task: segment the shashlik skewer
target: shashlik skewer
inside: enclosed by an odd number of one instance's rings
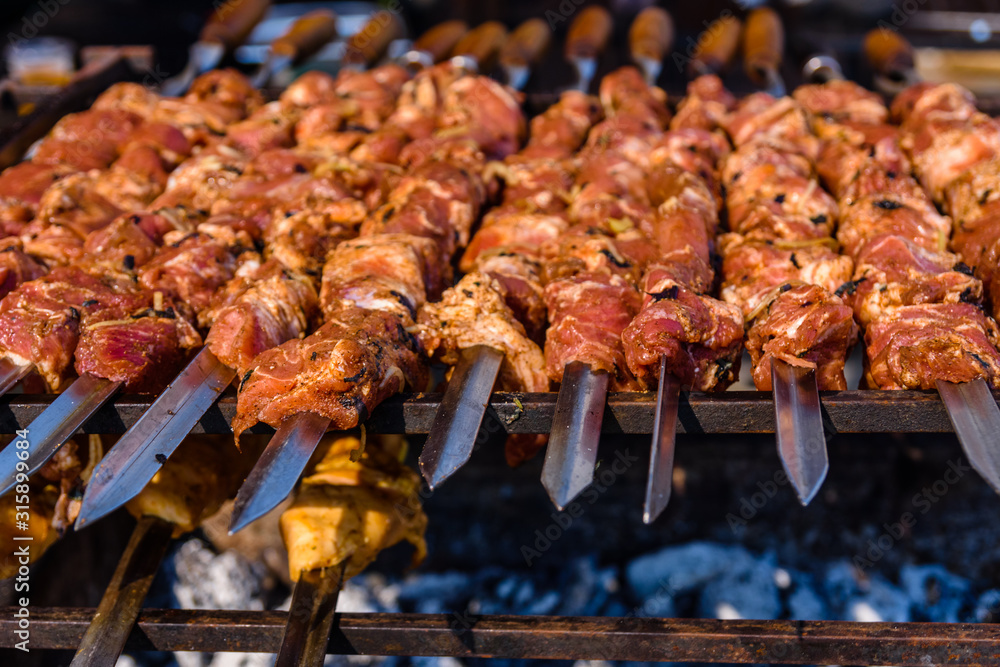
[[[197,41],[191,45],[188,62],[184,70],[174,77],[164,82],[161,89],[165,96],[178,96],[186,92],[196,77],[216,67],[226,53],[235,49],[247,39],[255,26],[263,19],[271,4],[270,0],[228,0],[216,8],[208,22],[204,26]]]
[[[565,57],[576,69],[578,78],[574,88],[584,93],[589,92],[590,86],[597,72],[598,62],[610,39],[613,28],[613,20],[611,14],[601,6],[589,5],[580,11],[569,26],[565,44]]]
[[[476,172],[482,169],[482,154],[503,156],[516,149],[525,129],[519,105],[503,87],[483,77],[465,77],[448,87],[444,103],[451,110],[438,117],[448,123],[434,134],[415,143],[415,169],[388,195],[387,204],[362,224],[362,238],[355,247],[340,246],[345,258],[331,257],[324,270],[323,296],[328,322],[309,338],[259,354],[239,391],[235,435],[259,420],[279,425],[284,431],[273,439],[267,451],[238,494],[230,532],[235,532],[276,506],[289,493],[319,441],[319,429],[355,427],[384,398],[403,389],[404,385],[419,386],[424,370],[414,354],[419,344],[406,327],[428,294],[440,289],[440,264],[466,243],[483,194]],[[380,246],[412,258],[390,269]],[[306,365],[294,378],[285,377],[278,369],[289,364]],[[342,345],[349,337],[357,341],[355,346]],[[282,386],[283,394],[275,397],[276,383]],[[379,286],[387,283],[398,286],[393,290]],[[315,357],[304,363],[305,354]]]
[[[629,49],[632,60],[640,67],[648,85],[654,85],[662,69],[662,63],[674,40],[673,23],[669,13],[662,8],[653,6],[642,10],[633,21],[629,31]]]
[[[250,80],[257,89],[266,86],[274,75],[313,56],[337,35],[337,16],[329,10],[320,9],[305,14],[296,20],[285,33],[274,40],[271,44],[267,58]]]
[[[218,339],[221,347],[212,350],[215,337],[210,331],[206,347],[195,358],[184,373],[167,389],[102,462],[86,497],[79,521],[80,525],[105,515],[139,492],[198,419],[237,375],[237,368],[245,370],[255,353],[287,338],[258,337],[251,348],[236,350],[236,356],[224,354],[233,326],[220,328]],[[394,77],[386,76],[394,66],[388,66],[386,71],[375,70],[368,74],[351,74],[340,77],[346,89],[338,94],[333,85],[311,80],[299,90],[293,87],[289,94],[302,102],[309,102],[311,96],[306,88],[317,82],[321,96],[336,100],[338,106],[356,93],[359,103],[375,104],[368,119],[359,118],[359,122],[377,125],[393,111],[394,107],[378,101],[383,94],[373,96],[372,85],[379,90],[381,81],[395,89]],[[330,240],[339,240],[343,237],[330,237],[324,242],[325,231],[317,238],[314,230],[308,232],[307,244],[313,252],[326,252]],[[241,326],[242,317],[237,311],[234,322],[235,330],[253,332],[255,325]],[[279,225],[296,217],[275,216]],[[343,139],[335,131],[332,136],[334,147]],[[307,263],[302,269],[313,272],[317,267]],[[368,151],[363,141],[354,151]],[[326,112],[321,105],[313,107],[322,114]],[[370,138],[379,135],[377,131],[364,136]],[[378,193],[377,177],[372,192]],[[406,110],[401,106],[394,113],[402,113]],[[297,262],[294,250],[289,258]],[[283,299],[279,297],[275,304],[280,306]],[[286,238],[279,233],[277,239]]]
[[[866,339],[871,367],[865,375],[871,384],[888,388],[933,385],[941,396],[960,442],[974,468],[1000,494],[1000,450],[995,441],[995,434],[1000,428],[1000,411],[988,387],[996,385],[996,322],[964,303],[938,305],[903,307],[869,327]],[[980,200],[973,199],[977,181],[995,181],[995,157],[1000,151],[1000,130],[995,121],[976,111],[971,95],[956,86],[917,84],[900,93],[893,102],[892,112],[902,123],[904,145],[911,157],[913,169],[924,187],[955,218],[952,245],[966,261],[975,266],[974,275],[982,276],[988,299],[997,300],[991,292],[990,263],[981,251],[982,241],[967,243],[979,233],[989,239],[993,227],[984,211],[989,205],[989,187],[979,186]],[[900,36],[870,36],[866,41],[867,55],[881,72],[890,72],[912,64],[912,49]],[[890,360],[900,353],[900,341],[911,334],[913,348],[926,350],[933,360],[949,354],[953,357],[947,367],[931,364],[924,371],[905,373]],[[968,289],[959,294],[960,301],[976,303],[976,293]],[[942,338],[934,352],[931,347],[934,332]],[[912,81],[912,70],[901,74],[902,81]],[[911,333],[922,324],[922,334],[912,337]]]
[[[810,363],[793,362],[786,349],[779,354],[767,352],[776,335],[779,341],[796,334],[796,330],[786,331],[774,325],[781,320],[781,313],[795,296],[771,294],[763,317],[757,319],[748,332],[748,344],[754,363],[754,380],[758,388],[772,388],[775,408],[776,434],[779,455],[802,505],[808,504],[819,490],[829,467],[819,394],[820,383],[819,370]],[[826,224],[836,217],[835,207],[829,197],[813,199],[814,178],[803,193],[779,192],[772,207],[773,213],[750,212],[740,203],[755,207],[758,198],[763,199],[768,191],[755,191],[744,178],[739,199],[734,206],[733,193],[729,193],[730,224],[746,236],[753,236],[753,221],[760,220],[763,236],[769,242],[772,237],[787,242],[822,240]],[[748,19],[744,45],[744,58],[749,76],[783,94],[784,88],[777,74],[783,44],[783,28],[779,17],[770,9],[762,8],[754,11]],[[798,140],[809,144],[808,130],[798,110],[791,109],[791,117],[797,121],[788,126],[789,135],[785,135],[782,125],[782,113],[789,114],[779,101],[766,111],[767,102],[760,98],[764,115],[770,114],[776,121],[774,128],[763,132],[773,134],[779,145]],[[797,211],[795,203],[789,208],[809,219],[796,228],[798,221],[784,219],[786,197],[792,200],[802,198]],[[807,158],[798,177],[791,175],[791,182],[805,183],[809,173],[809,147],[804,148]],[[780,165],[785,158],[763,152],[764,165],[769,159]],[[734,135],[734,142],[741,147],[749,136]],[[759,369],[769,369],[768,377],[760,377]],[[790,259],[797,269],[796,256],[793,252]],[[766,330],[771,339],[762,339],[761,334]],[[759,265],[758,272],[766,272],[765,265]],[[823,300],[823,307],[836,307]],[[774,190],[783,190],[779,180]],[[793,319],[785,324],[795,326],[797,321]],[[759,345],[762,340],[772,341]]]
[[[784,44],[784,29],[780,18],[774,10],[768,7],[760,7],[751,11],[747,17],[743,37],[744,66],[747,74],[755,84],[763,88],[774,97],[779,98],[785,96],[785,86],[779,71]]]
[[[571,176],[560,164],[581,145],[596,116],[598,102],[571,91],[531,123],[530,139],[522,152],[509,157],[498,169],[506,185],[501,205],[490,212],[464,252],[459,268],[467,274],[459,284],[447,291],[439,302],[426,305],[419,316],[425,350],[455,367],[432,428],[420,456],[420,469],[431,488],[436,488],[470,459],[490,395],[502,374],[501,389],[524,391],[548,391],[548,379],[540,369],[544,362],[535,340],[540,337],[545,311],[536,267],[543,243],[553,238],[567,224],[557,216],[567,205],[557,193],[570,190]],[[531,455],[538,440],[515,437],[508,438],[507,459],[512,466]]]
[[[510,33],[502,46],[499,56],[499,61],[505,73],[507,85],[516,90],[522,90],[530,77],[531,67],[538,64],[545,54],[551,41],[552,32],[546,21],[539,18],[533,18],[527,20]]]

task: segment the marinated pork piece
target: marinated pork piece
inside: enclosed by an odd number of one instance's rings
[[[319,314],[318,296],[312,283],[306,276],[294,274],[272,260],[266,263],[246,278],[239,277],[230,282],[242,283],[243,291],[237,296],[217,294],[209,311],[203,314],[203,319],[212,325],[204,344],[218,359],[241,374],[246,370],[257,355],[288,340],[302,338],[314,326]]]
[[[785,283],[795,281],[818,285],[832,293],[853,276],[854,263],[849,256],[836,254],[827,244],[819,242],[790,243],[777,241],[752,241],[735,234],[726,234],[719,237],[719,251],[723,258],[722,273],[724,280],[720,293],[722,300],[740,307],[746,316],[752,313],[762,302],[771,290]]]
[[[545,252],[545,248],[556,242],[569,227],[569,223],[561,216],[521,213],[506,213],[495,215],[487,215],[483,225],[473,237],[462,256],[459,265],[460,271],[467,272],[472,271],[482,256],[493,251],[507,251],[541,258]]]
[[[927,304],[900,307],[870,325],[864,335],[867,349],[865,381],[868,387],[882,389],[934,389],[937,379],[960,383],[982,378],[994,389],[1000,388],[1000,354],[997,350],[1000,337],[995,321],[987,317],[974,305],[961,304]]]
[[[978,163],[949,184],[944,193],[944,204],[949,214],[954,218],[957,227],[966,221],[971,222],[989,215],[998,208],[1000,197],[1000,157]]]
[[[799,86],[792,94],[793,99],[803,106],[808,113],[816,117],[813,121],[825,124],[839,124],[845,122],[872,124],[878,124],[887,122],[889,113],[880,96],[851,81],[845,80],[833,80],[825,83]]]
[[[35,222],[35,228],[54,223],[73,230],[81,239],[91,232],[105,226],[123,212],[98,193],[96,186],[96,177],[82,173],[66,176],[55,183],[45,191],[40,201]],[[24,233],[30,234],[29,227]]]
[[[48,269],[30,256],[14,247],[0,251],[0,300],[21,284],[42,277],[47,273]]]
[[[758,241],[773,241],[806,242],[829,238],[833,230],[833,220],[823,213],[811,218],[801,215],[786,215],[778,213],[767,207],[759,206],[733,227],[733,231],[742,235],[749,240]]]
[[[494,217],[516,213],[557,215],[566,210],[574,182],[574,171],[571,161],[530,160],[523,157],[523,152],[509,157],[503,162],[492,162],[487,169],[488,177],[497,176],[503,182],[502,202],[499,206],[490,210],[485,217],[484,226]]]
[[[164,191],[168,180],[168,173],[156,150],[147,146],[137,146],[128,150],[106,170],[94,179],[94,189],[102,197],[122,211],[136,211],[143,210]]]
[[[436,299],[450,280],[450,267],[442,262],[441,254],[432,239],[406,234],[380,234],[343,242],[331,254],[324,268],[321,295],[321,302],[324,313],[334,314],[349,306],[390,312],[412,320],[428,298]]]
[[[63,164],[44,164],[26,161],[5,169],[0,175],[0,222],[5,228],[11,223],[24,223],[34,218],[44,193],[56,181],[76,171],[73,167]]]
[[[476,218],[485,195],[481,181],[470,173],[442,162],[431,162],[403,177],[387,198],[387,202],[367,219],[360,229],[361,236],[392,233],[406,233],[433,239],[441,246],[443,255],[450,256],[468,243],[472,225]]]
[[[625,358],[634,376],[648,387],[655,387],[660,373],[660,358],[667,357],[669,371],[685,385],[697,391],[723,390],[738,379],[742,351],[743,315],[737,307],[697,293],[676,281],[669,265],[664,267],[653,266],[646,275],[642,309],[622,333]]]
[[[160,251],[165,235],[175,229],[174,221],[164,215],[149,213],[136,213],[119,216],[107,226],[88,235],[83,247],[84,255],[88,257],[87,264],[105,267],[109,270],[120,271],[128,264],[135,268],[142,267],[156,256]]]
[[[74,352],[83,330],[99,322],[124,319],[149,307],[152,300],[151,293],[137,289],[129,279],[108,273],[98,278],[76,267],[60,267],[43,277],[24,283],[0,301],[0,355],[17,364],[30,363],[46,382],[50,391],[56,391],[69,379]]]
[[[940,200],[949,184],[980,162],[989,160],[1000,153],[1000,123],[985,114],[978,113],[966,120],[956,121],[936,121],[922,125],[913,135],[906,138],[903,145],[911,151],[915,174],[935,200]]]
[[[869,240],[885,235],[901,236],[930,251],[941,251],[945,249],[952,225],[950,219],[939,214],[931,202],[924,198],[903,198],[891,195],[875,195],[857,201],[853,204],[844,208],[837,233],[837,238],[846,254],[855,257],[861,252]]]
[[[621,233],[612,235],[614,231],[578,225],[568,230],[543,254],[547,258],[542,269],[542,283],[547,284],[584,272],[602,272],[621,277],[634,284],[640,279],[646,264],[657,259],[659,255],[659,247],[644,234],[630,225],[624,227]]]
[[[414,546],[413,564],[417,565],[426,555],[425,533],[427,522],[420,500],[421,481],[418,474],[401,463],[401,452],[370,438],[364,443],[354,437],[339,437],[319,446],[323,456],[305,476],[291,506],[282,513],[280,520],[281,531],[289,556],[289,576],[296,582],[303,573],[313,570],[333,567],[345,562],[345,579],[356,575],[368,566],[381,551],[405,540]]]
[[[331,429],[338,430],[353,428],[366,419],[372,409],[391,395],[401,392],[407,386],[419,390],[427,385],[427,372],[419,342],[410,331],[413,321],[387,312],[348,307],[334,313],[327,313],[326,323],[307,338],[290,340],[257,356],[242,377],[238,396],[237,413],[232,426],[238,442],[241,432],[262,421],[276,427],[287,418],[302,412],[311,412],[331,419]]]
[[[474,272],[464,276],[455,286],[446,290],[440,301],[426,304],[419,313],[419,338],[428,354],[450,366],[457,364],[462,350],[481,344],[505,354],[498,377],[498,389],[505,391],[544,392],[549,390],[549,379],[545,372],[545,362],[541,349],[528,337],[522,324],[518,321],[505,301],[505,291],[498,281],[483,273]]]
[[[529,338],[540,346],[544,341],[547,317],[544,295],[544,289],[541,283],[541,262],[533,259],[529,255],[503,250],[497,250],[480,255],[474,269],[497,281],[502,288],[504,300],[518,322],[522,324]]]
[[[661,128],[669,123],[671,116],[666,104],[666,93],[660,88],[648,85],[637,68],[630,66],[624,66],[602,77],[599,87],[599,98],[607,116],[631,116],[648,121]]]
[[[910,175],[911,163],[902,146],[899,128],[887,125],[837,125],[838,132],[829,134],[824,142],[816,164],[817,172],[830,192],[843,204],[848,204],[859,198],[876,194],[910,194],[920,187]]]
[[[818,154],[819,140],[812,134],[808,117],[804,108],[790,97],[776,99],[763,91],[748,96],[739,102],[723,123],[724,128],[738,148],[752,142],[758,142],[770,145],[783,152],[789,152],[801,155],[813,162]]]
[[[727,186],[726,204],[731,227],[737,226],[756,209],[764,208],[780,216],[801,216],[814,221],[830,230],[838,215],[838,208],[834,199],[823,190],[816,179],[795,175],[767,175],[765,170],[760,168],[744,172]]]
[[[671,130],[663,134],[658,143],[649,154],[649,160],[654,169],[648,176],[651,180],[655,179],[668,167],[686,174],[690,179],[700,181],[701,187],[706,188],[711,194],[717,209],[721,207],[722,201],[721,185],[716,170],[716,165],[730,153],[729,144],[721,134],[697,129]],[[656,197],[653,193],[656,188],[650,184],[650,197],[654,200],[665,201],[668,197]]]
[[[973,268],[975,276],[981,280],[985,288],[990,311],[995,316],[1000,313],[1000,273],[997,269],[1000,265],[1000,227],[997,223],[998,210],[994,210],[972,221],[964,221],[957,224],[952,241],[952,247],[962,258],[965,264]]]
[[[149,208],[154,211],[164,208],[183,206],[194,212],[201,211],[206,218],[212,206],[216,201],[229,195],[230,190],[249,163],[249,156],[234,148],[220,143],[204,150],[180,164],[170,175],[165,193],[152,202]]]
[[[284,105],[279,101],[263,105],[247,118],[227,126],[226,136],[231,143],[250,155],[256,156],[267,150],[291,146],[295,144],[294,131],[295,125],[301,116],[301,111]]]
[[[559,101],[531,120],[527,145],[518,155],[525,160],[560,160],[570,157],[583,143],[590,128],[602,118],[602,108],[596,98],[577,91],[567,91],[562,94]]]
[[[753,363],[753,379],[757,390],[772,391],[771,360],[778,359],[792,365],[815,369],[818,388],[822,390],[846,390],[847,386],[844,374],[845,362],[858,337],[858,328],[850,308],[837,296],[817,285],[793,285],[785,283],[768,296],[769,300],[748,330],[746,345]]]
[[[643,387],[631,374],[626,363],[621,338],[622,333],[635,316],[641,304],[640,295],[631,283],[617,275],[583,271],[572,276],[548,283],[545,289],[545,297],[550,323],[544,347],[546,370],[553,382],[561,382],[564,366],[573,361],[585,363],[596,371],[605,371],[611,374],[610,388],[614,391],[636,390]]]
[[[886,316],[896,307],[929,303],[981,303],[983,294],[983,283],[973,276],[970,268],[960,263],[959,257],[951,253],[930,251],[903,237],[887,235],[869,241],[856,259],[855,273],[851,282],[844,285],[838,291],[852,307],[859,323],[865,328],[873,321]]]
[[[191,324],[169,302],[157,303],[158,299],[151,295],[149,307],[121,319],[85,323],[81,325],[79,341],[75,350],[75,369],[79,375],[87,374],[123,383],[127,391],[159,393],[181,369],[190,351],[202,345],[201,337]]]
[[[926,82],[912,85],[894,98],[891,106],[892,120],[906,127],[915,127],[925,123],[941,120],[949,121],[967,120],[977,113],[974,95],[966,89],[956,84],[937,84]]]
[[[692,129],[715,131],[721,127],[728,114],[736,104],[736,99],[725,88],[720,78],[715,75],[702,75],[688,83],[685,97],[680,101],[675,116],[670,120],[670,130]]]

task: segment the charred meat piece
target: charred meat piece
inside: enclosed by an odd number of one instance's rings
[[[242,377],[233,429],[238,440],[243,431],[261,421],[276,427],[286,418],[302,412],[312,412],[331,419],[333,429],[340,430],[356,427],[383,400],[409,386],[421,390],[427,383],[427,372],[419,342],[411,332],[413,321],[387,312],[348,307],[336,313],[329,313],[325,324],[307,338],[288,341],[257,356]]]
[[[549,390],[549,382],[541,349],[527,336],[524,328],[505,301],[505,291],[499,282],[482,273],[475,272],[466,275],[453,287],[445,291],[440,301],[424,305],[419,314],[420,339],[428,354],[453,367],[458,361],[461,350],[482,344],[505,354],[500,370],[498,389],[507,391],[542,392]]]
[[[643,308],[622,333],[625,357],[630,369],[637,379],[649,386],[655,386],[659,375],[661,357],[667,357],[669,371],[684,384],[698,391],[723,390],[737,379],[742,355],[743,315],[737,307],[700,294],[675,281],[669,267],[653,267],[646,276]]]
[[[815,369],[819,390],[847,390],[844,372],[845,361],[857,339],[858,331],[851,309],[839,297],[816,285],[783,285],[775,290],[767,304],[748,330],[746,345],[752,359],[754,384],[759,391],[772,390],[771,359],[778,359],[792,365]]]
[[[961,267],[959,257],[951,253],[929,251],[903,237],[895,236],[882,236],[867,243],[857,258],[853,280],[838,290],[853,308],[859,323],[866,327],[873,321],[885,316],[896,307],[929,303],[968,303],[977,304],[982,301],[983,283],[971,275],[971,269]]]
[[[934,389],[937,379],[960,383],[982,378],[993,388],[1000,388],[1000,353],[997,348],[1000,337],[995,321],[987,317],[975,306],[968,304],[927,304],[901,307],[871,324],[866,331],[867,361],[865,379],[868,387],[882,389]]]

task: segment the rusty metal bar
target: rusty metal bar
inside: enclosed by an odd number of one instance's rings
[[[727,662],[731,663],[949,665],[995,664],[1000,651],[1000,626],[985,624],[911,623],[880,623],[680,619],[390,614],[339,614],[327,650],[338,654],[475,657],[479,658]],[[175,610],[147,610],[142,613],[126,647],[135,650],[276,652],[281,642],[288,614],[281,612],[250,612]],[[78,645],[93,615],[94,609],[31,609],[31,649],[73,649]],[[13,646],[17,624],[12,608],[0,609],[0,647]]]
[[[829,428],[842,433],[943,433],[954,431],[946,411],[936,392],[904,391],[843,391],[821,393],[823,413]],[[715,394],[681,392],[678,414],[678,433],[774,433],[774,403],[769,392],[734,392]],[[509,433],[549,433],[557,395],[553,393],[532,394],[494,393],[491,397],[486,419]],[[395,397],[380,405],[366,424],[369,432],[384,433],[424,434],[430,431],[442,394],[410,394]],[[652,432],[656,402],[656,393],[609,393],[602,431],[607,434],[648,434]],[[82,429],[86,433],[122,434],[150,407],[155,396],[119,396],[99,410]],[[0,433],[10,434],[29,424],[53,401],[53,395],[21,395],[0,397]],[[192,433],[229,433],[236,406],[234,393],[230,390],[206,413],[195,427]],[[259,425],[250,432],[274,433],[268,426]]]

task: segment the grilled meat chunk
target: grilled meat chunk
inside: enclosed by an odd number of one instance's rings
[[[498,380],[498,389],[506,391],[542,392],[549,390],[549,382],[541,349],[527,336],[524,328],[505,301],[505,291],[499,282],[482,273],[475,272],[466,275],[452,288],[446,290],[441,300],[424,306],[419,313],[420,340],[428,354],[452,367],[458,362],[461,350],[481,344],[505,353]]]
[[[411,332],[413,321],[388,312],[346,307],[337,312],[327,314],[326,323],[307,338],[290,340],[257,356],[242,377],[233,429],[237,439],[243,431],[261,421],[276,427],[285,419],[300,412],[312,412],[331,419],[333,429],[341,430],[358,426],[382,400],[409,387],[419,389],[426,387],[427,369],[422,360],[423,352],[416,337]]]
[[[1000,387],[1000,354],[996,347],[1000,339],[996,323],[972,304],[926,304],[900,307],[870,325],[865,335],[867,350],[865,380],[868,387],[882,389],[934,389],[937,379],[960,383],[982,378],[995,389]]]
[[[795,285],[785,284],[773,291],[766,305],[748,330],[746,345],[753,363],[753,381],[759,391],[772,391],[771,360],[778,359],[790,364],[815,369],[819,390],[847,390],[844,372],[846,358],[857,340],[858,330],[851,310],[839,297],[816,285]]]
[[[948,217],[940,215],[926,196],[909,198],[887,195],[874,195],[857,201],[844,209],[837,234],[837,240],[842,244],[844,252],[854,257],[858,256],[869,240],[886,235],[901,236],[930,251],[941,251],[945,249],[951,229],[951,221]]]

